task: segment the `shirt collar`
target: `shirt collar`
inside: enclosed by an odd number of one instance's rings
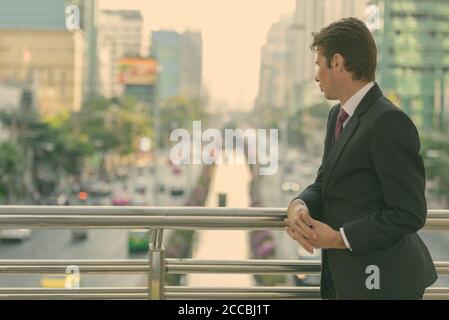
[[[375,84],[374,82],[370,82],[367,84],[354,94],[351,98],[347,100],[345,104],[341,106],[349,116],[350,117],[354,114],[355,110],[360,103],[361,101],[368,92]]]

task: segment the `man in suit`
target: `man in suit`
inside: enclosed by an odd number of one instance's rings
[[[289,203],[285,224],[287,233],[309,252],[316,248],[322,248],[321,296],[325,299],[421,299],[425,289],[436,281],[437,275],[429,251],[417,233],[425,224],[427,212],[425,193],[425,173],[422,159],[419,154],[420,142],[417,130],[410,118],[383,95],[375,80],[377,49],[373,38],[363,21],[353,18],[347,18],[334,23],[314,34],[312,49],[316,53],[318,69],[315,79],[327,99],[341,101],[329,111],[323,158],[315,181]]]

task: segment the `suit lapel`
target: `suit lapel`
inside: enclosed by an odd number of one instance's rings
[[[332,125],[333,131],[331,134],[333,143],[326,159],[323,170],[323,192],[326,187],[328,183],[334,168],[339,159],[342,152],[352,136],[358,127],[360,122],[360,116],[365,112],[366,112],[369,106],[383,94],[377,84],[375,84],[368,92],[357,107],[353,115],[348,122],[346,126],[342,132],[340,138],[336,141],[334,141],[335,135],[335,124]],[[338,116],[341,106],[335,111]],[[336,118],[332,121],[336,121]]]

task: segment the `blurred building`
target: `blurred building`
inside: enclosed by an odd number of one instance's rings
[[[181,40],[180,82],[180,91],[183,96],[194,99],[195,98],[199,98],[201,94],[202,80],[202,37],[200,32],[185,31],[182,35]]]
[[[157,82],[157,101],[165,101],[167,98],[178,95],[180,90],[180,75],[181,47],[180,34],[174,31],[154,31],[151,35],[150,55],[156,58],[158,62],[158,66],[160,75]]]
[[[154,31],[151,35],[151,41],[150,54],[157,59],[159,68],[158,72],[157,89],[157,100],[162,101],[175,96],[183,96],[189,98],[199,98],[201,94],[202,80],[202,38],[201,33],[197,32],[187,31],[182,34],[174,31]]]
[[[0,81],[7,82],[26,82],[34,88],[36,104],[41,114],[47,116],[65,110],[77,111],[81,108],[82,100],[84,41],[82,31],[78,30],[70,31],[66,30],[66,18],[65,14],[66,2],[62,0],[47,0],[37,7],[35,1],[25,0],[0,0],[0,5],[2,9],[0,13]]]
[[[65,0],[50,0],[40,1],[38,5],[35,0],[0,0],[0,29],[18,29],[25,30],[29,29],[38,30],[65,30]]]
[[[261,59],[259,79],[259,87],[256,105],[269,108],[284,108],[286,101],[286,95],[288,88],[288,83],[291,70],[291,66],[289,65],[291,52],[293,48],[290,41],[291,39],[289,29],[292,23],[292,16],[288,15],[283,17],[277,22],[272,25],[268,33],[266,43],[261,50]]]
[[[422,129],[438,128],[442,129],[447,128],[447,116],[449,105],[449,80],[449,0],[430,0],[426,1],[410,0],[397,0],[381,1],[373,1],[380,7],[382,26],[375,34],[379,50],[379,58],[378,79],[386,95],[404,109],[414,120],[418,127]]]
[[[56,30],[0,30],[0,81],[12,82],[25,81],[36,89],[36,103],[41,114],[45,117],[65,110],[78,111],[82,103],[82,89],[83,49],[83,36],[78,32],[72,32]]]
[[[100,70],[102,91],[105,91],[105,96],[108,96],[110,91],[111,96],[118,96],[122,94],[124,89],[123,85],[119,81],[119,75],[120,59],[127,57],[141,57],[141,46],[143,22],[143,18],[140,11],[136,10],[102,10],[99,17],[98,38],[99,45],[101,49],[100,56]],[[102,70],[105,68],[110,70]],[[105,76],[110,76],[109,79]],[[110,83],[105,83],[106,80]]]

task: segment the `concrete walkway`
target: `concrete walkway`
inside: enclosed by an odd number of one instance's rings
[[[197,246],[193,254],[193,259],[233,260],[248,259],[250,255],[249,248],[249,236],[248,231],[242,230],[199,230]],[[227,193],[227,207],[234,207],[245,208],[249,206],[250,202],[250,197],[249,189],[251,178],[250,172],[246,163],[242,164],[219,164],[215,169],[215,173],[211,183],[211,187],[206,204],[207,207],[218,207],[218,193]],[[248,287],[252,285],[252,276],[240,274],[189,274],[187,277],[187,285],[194,286],[239,287]],[[237,153],[237,157],[244,157],[242,153]],[[240,158],[242,162],[245,158]]]

